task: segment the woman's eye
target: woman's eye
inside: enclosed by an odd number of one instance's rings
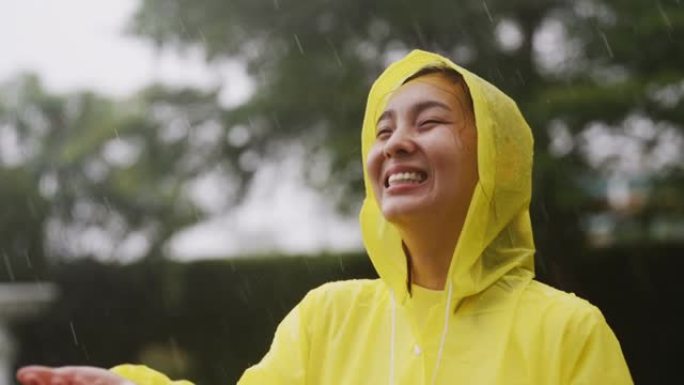
[[[443,123],[443,121],[436,119],[427,119],[423,121],[422,120],[419,124],[419,127],[427,127],[432,126]]]
[[[382,129],[378,129],[376,133],[376,138],[382,139],[387,137],[391,134],[391,130],[388,128],[380,128]]]

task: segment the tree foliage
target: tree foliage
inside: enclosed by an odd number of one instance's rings
[[[231,165],[229,160],[216,160],[216,155],[202,149],[212,140],[203,131],[212,130],[211,123],[222,113],[216,106],[216,95],[191,90],[171,91],[156,87],[145,90],[129,100],[111,100],[86,92],[64,95],[53,95],[45,91],[36,77],[26,75],[4,85],[0,97],[0,126],[4,139],[0,168],[2,183],[0,199],[12,209],[5,211],[0,224],[11,231],[3,231],[3,253],[41,258],[45,253],[63,257],[90,255],[111,258],[127,252],[123,248],[135,246],[132,253],[160,256],[165,242],[178,230],[198,221],[203,215],[189,195],[187,185],[206,169]],[[45,238],[47,250],[43,248],[37,238]]]
[[[163,255],[163,246],[174,233],[240,201],[261,164],[287,156],[289,144],[303,145],[312,160],[305,165],[311,181],[345,208],[356,207],[362,194],[359,133],[367,89],[386,64],[415,47],[443,53],[487,79],[515,98],[535,131],[536,149],[533,213],[540,252],[561,262],[588,239],[599,245],[604,226],[613,240],[642,241],[682,238],[682,165],[683,129],[684,7],[678,0],[640,1],[481,0],[461,2],[430,0],[419,3],[406,1],[242,0],[143,0],[130,26],[131,31],[160,45],[203,48],[209,61],[236,60],[244,63],[255,86],[250,99],[230,108],[219,103],[219,89],[210,92],[151,87],[125,100],[112,100],[88,92],[57,96],[46,92],[35,78],[23,77],[3,86],[0,99],[0,125],[24,149],[12,158],[0,155],[1,167],[19,167],[38,195],[50,203],[48,212],[34,222],[45,230],[49,251],[60,256],[95,253],[93,243],[99,243],[100,253],[116,256],[131,248],[144,255]],[[207,175],[222,182],[227,194],[222,206],[208,205],[192,193],[194,184]]]
[[[250,140],[237,152],[254,151],[268,157],[270,145],[290,138],[306,143],[312,153],[322,148],[331,159],[330,180],[354,194],[346,199],[356,200],[361,191],[358,134],[367,89],[374,78],[388,62],[411,49],[422,48],[443,53],[494,83],[516,99],[535,132],[537,152],[534,209],[538,243],[547,254],[570,257],[566,244],[583,244],[595,218],[610,215],[613,227],[628,223],[641,223],[634,239],[643,242],[655,238],[650,235],[654,218],[662,218],[664,206],[673,220],[669,228],[681,227],[682,203],[663,204],[657,196],[681,193],[683,130],[684,7],[679,1],[610,1],[586,0],[575,2],[527,0],[514,2],[499,0],[457,2],[434,0],[417,3],[406,1],[227,1],[144,0],[131,26],[133,31],[162,45],[204,47],[208,59],[237,58],[245,62],[257,88],[249,101],[225,112],[224,127],[243,125],[250,128]],[[618,206],[605,197],[617,180],[628,184],[630,197],[638,196],[631,183],[647,185],[646,199]],[[628,232],[618,229],[615,234],[631,239]]]

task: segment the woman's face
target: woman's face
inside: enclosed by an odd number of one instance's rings
[[[478,177],[477,166],[477,133],[465,90],[441,74],[429,74],[414,79],[401,86],[391,97],[376,126],[376,139],[369,153],[366,166],[379,207],[387,220],[398,224],[419,217],[426,218],[464,218]]]

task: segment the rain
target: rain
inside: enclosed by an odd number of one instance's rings
[[[0,359],[0,385],[16,384],[12,371],[27,364],[110,366],[127,362],[150,365],[173,378],[187,378],[197,384],[233,383],[268,350],[277,325],[311,290],[332,281],[379,278],[364,245],[358,214],[366,196],[360,134],[370,86],[385,67],[415,49],[434,51],[477,74],[513,98],[532,130],[535,142],[530,217],[534,231],[536,280],[584,298],[600,308],[619,341],[636,384],[676,383],[682,289],[677,286],[684,248],[684,6],[679,0],[648,2],[613,2],[589,0],[516,4],[503,0],[401,2],[396,3],[285,1],[249,2],[124,0],[96,2],[68,0],[53,4],[32,1],[0,3],[0,181],[0,335],[8,350]]]

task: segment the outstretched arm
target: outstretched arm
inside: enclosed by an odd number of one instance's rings
[[[305,383],[308,352],[309,337],[305,326],[306,322],[305,318],[309,318],[312,311],[311,304],[313,295],[311,293],[290,312],[280,324],[277,331],[270,350],[259,364],[255,365],[247,370],[239,381],[239,385],[258,385],[265,384],[274,385],[285,384],[292,385]],[[173,381],[163,374],[145,366],[124,364],[115,367],[110,370],[94,367],[84,366],[67,366],[55,368],[43,366],[27,366],[18,370],[17,379],[23,385],[193,385],[185,380]]]

